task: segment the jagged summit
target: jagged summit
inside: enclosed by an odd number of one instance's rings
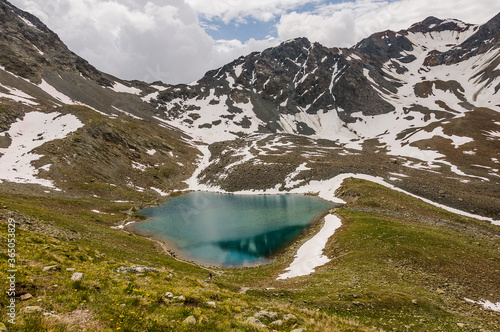
[[[104,75],[86,61],[69,50],[56,34],[49,29],[36,17],[24,11],[20,10],[5,0],[0,0],[0,65],[8,71],[24,78],[30,79],[40,84],[44,68],[77,73],[94,80],[105,86],[111,86],[111,80]]]
[[[420,22],[413,24],[409,29],[400,31],[400,33],[404,34],[409,32],[414,33],[426,33],[448,31],[453,31],[462,32],[467,30],[472,27],[474,27],[477,25],[466,23],[462,21],[454,19],[448,19],[444,20],[431,16]]]

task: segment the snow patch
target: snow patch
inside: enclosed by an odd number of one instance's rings
[[[500,302],[493,303],[493,302],[486,300],[475,301],[467,298],[464,298],[466,301],[472,303],[481,305],[484,308],[488,310],[497,311],[495,312],[500,312]]]
[[[157,188],[153,187],[149,188],[157,192],[159,195],[163,196],[167,196],[170,194],[168,193],[163,191]]]
[[[42,78],[42,82],[37,86],[47,93],[64,104],[75,104],[75,103],[71,98],[57,90],[56,88],[51,85],[43,79]]]
[[[32,101],[32,99],[36,99],[35,98],[18,89],[0,84],[0,86],[8,91],[8,93],[4,93],[0,92],[0,97],[3,97],[9,99],[26,104],[31,105],[40,105],[36,102]]]
[[[294,260],[286,270],[286,272],[278,276],[277,280],[286,279],[301,276],[308,275],[314,272],[316,268],[325,264],[331,260],[327,256],[323,255],[323,251],[328,240],[341,225],[341,220],[335,215],[330,214],[324,217],[324,224],[321,230],[315,235],[301,246],[298,250]]]
[[[126,93],[138,95],[143,91],[139,89],[134,87],[130,87],[123,84],[119,82],[115,82],[113,85],[113,86],[114,87],[110,88],[116,92],[122,93]]]
[[[134,169],[138,169],[139,170],[144,171],[148,168],[147,166],[134,161],[132,161],[132,166]]]
[[[114,106],[111,107],[113,108],[117,111],[126,115],[135,119],[141,120],[141,118],[134,115],[121,109]]]
[[[54,187],[52,181],[35,177],[39,171],[31,163],[43,157],[31,151],[49,141],[64,138],[72,132],[83,126],[83,125],[76,116],[70,114],[62,115],[56,112],[52,113],[44,113],[36,111],[25,114],[24,118],[12,124],[10,128],[7,132],[12,141],[8,148],[1,148],[0,151],[3,155],[0,158],[0,179],[20,183],[38,184],[49,187]]]

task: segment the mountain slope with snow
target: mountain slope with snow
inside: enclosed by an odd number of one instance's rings
[[[5,0],[0,0],[0,99],[3,108],[0,114],[0,152],[13,159],[4,165],[3,183],[18,182],[53,184],[58,188],[83,188],[94,177],[114,193],[113,185],[122,185],[139,192],[163,193],[183,184],[175,184],[168,178],[174,175],[187,180],[198,156],[196,148],[204,152],[203,162],[188,183],[192,189],[209,186],[230,191],[255,189],[289,191],[312,180],[324,180],[346,172],[368,174],[384,178],[424,197],[442,199],[443,186],[456,188],[444,198],[453,206],[479,210],[491,216],[500,214],[496,201],[500,195],[495,189],[500,183],[500,146],[499,23],[499,14],[481,26],[450,19],[446,20],[430,17],[405,30],[377,32],[349,49],[328,48],[303,38],[290,40],[270,49],[243,56],[220,68],[208,72],[199,80],[187,85],[125,81],[103,73],[73,53],[37,18],[16,8]],[[18,144],[10,130],[39,112],[55,120],[62,109],[65,116],[74,115],[84,126],[51,141],[39,140],[36,151],[46,151],[45,157],[23,161],[25,167],[18,169],[12,165],[22,162],[20,156],[8,153]],[[80,181],[72,175],[84,169],[85,185],[64,185]],[[20,135],[27,138],[41,133],[41,128]],[[159,137],[169,137],[173,143],[161,144]],[[468,185],[470,194],[466,204],[463,192]],[[57,151],[58,163],[47,160]],[[32,150],[25,152],[34,158],[40,155]],[[448,179],[441,183],[434,179],[441,175]],[[99,163],[92,172],[91,160]],[[61,147],[57,150],[49,147],[52,143]],[[128,174],[124,177],[116,176],[115,172]],[[60,143],[75,140],[75,144]],[[191,171],[180,171],[184,167]]]

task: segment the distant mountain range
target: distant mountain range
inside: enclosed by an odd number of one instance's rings
[[[321,181],[347,171],[379,176],[417,194],[457,207],[500,219],[500,181],[500,13],[481,26],[431,17],[398,32],[388,30],[371,35],[350,48],[328,48],[303,38],[289,40],[273,48],[243,56],[206,74],[199,80],[190,84],[172,85],[160,82],[125,81],[101,72],[68,49],[61,40],[36,17],[15,7],[6,0],[0,0],[0,155],[2,191],[9,192],[13,190],[51,195],[75,195],[148,200],[182,188],[216,188],[229,191],[278,189],[287,191],[315,180]],[[31,148],[23,154],[15,154],[27,141]],[[61,135],[50,135],[55,130]]]

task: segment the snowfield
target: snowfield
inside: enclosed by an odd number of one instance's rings
[[[32,162],[41,158],[42,156],[31,151],[50,141],[63,138],[84,125],[75,115],[62,115],[56,112],[52,113],[30,112],[13,124],[8,131],[1,133],[11,139],[11,145],[7,148],[0,148],[0,179],[18,183],[37,184],[48,187],[55,188],[51,180],[43,179],[37,177],[39,170],[32,165]]]

